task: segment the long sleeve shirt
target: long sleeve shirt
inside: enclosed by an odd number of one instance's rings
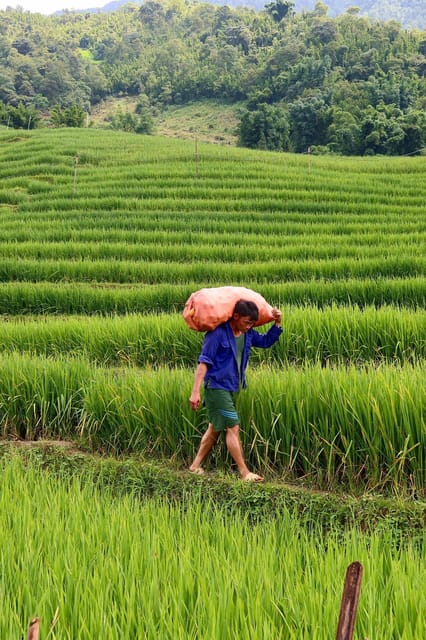
[[[241,381],[239,373],[235,338],[229,321],[220,325],[215,329],[206,333],[198,362],[206,364],[208,368],[204,380],[204,387],[222,389],[233,392],[238,391],[241,382],[242,389],[246,387],[245,370],[247,366],[251,348],[256,347],[267,348],[273,345],[279,338],[283,328],[272,325],[266,334],[261,334],[250,328],[245,335],[244,347],[241,362]]]

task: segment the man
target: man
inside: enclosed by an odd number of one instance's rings
[[[195,375],[194,383],[189,402],[193,410],[197,410],[201,404],[200,386],[204,381],[204,399],[209,421],[208,427],[202,438],[198,452],[190,467],[191,473],[204,474],[202,463],[216,443],[221,431],[226,431],[226,445],[238,468],[241,478],[248,482],[262,482],[263,477],[249,471],[244,459],[240,437],[240,421],[235,406],[235,395],[240,389],[246,387],[245,371],[248,361],[251,347],[269,348],[277,341],[282,332],[281,325],[281,313],[277,308],[273,308],[274,323],[266,334],[260,334],[252,328],[259,317],[256,303],[240,299],[235,306],[231,319],[206,333]]]

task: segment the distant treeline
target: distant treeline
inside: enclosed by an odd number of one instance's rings
[[[69,12],[49,17],[11,9],[0,11],[0,124],[21,128],[31,128],[48,120],[53,126],[82,126],[93,106],[109,96],[133,96],[138,98],[136,113],[112,121],[112,126],[148,133],[152,131],[152,116],[168,106],[209,98],[243,104],[239,132],[239,144],[249,147],[300,152],[333,152],[351,155],[379,154],[396,155],[417,153],[426,146],[426,31],[407,31],[395,22],[374,22],[360,16],[355,8],[335,18],[328,17],[328,7],[319,1],[312,11],[296,14],[292,0],[272,0],[261,10],[212,5],[193,1],[161,0],[145,2],[142,6],[128,5],[112,13],[83,13]]]

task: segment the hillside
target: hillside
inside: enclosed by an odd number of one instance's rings
[[[97,450],[171,458],[182,468],[193,453],[195,438],[204,424],[205,413],[192,413],[188,400],[202,335],[187,328],[180,314],[191,292],[203,287],[230,284],[248,286],[282,308],[286,329],[274,349],[252,353],[249,387],[240,402],[251,465],[274,477],[285,477],[324,488],[330,485],[421,491],[424,481],[422,394],[425,382],[424,306],[425,296],[425,208],[424,158],[342,158],[265,152],[128,133],[70,128],[27,132],[0,131],[0,275],[0,312],[6,316],[0,323],[0,423],[5,434],[20,438],[57,437],[76,439]]]
[[[376,20],[387,21],[396,20],[406,28],[426,29],[426,3],[422,0],[327,0],[321,4],[328,6],[328,14],[334,17],[344,13],[349,9],[355,7],[359,8],[359,15],[368,17]],[[239,7],[250,7],[259,11],[267,4],[267,0],[212,0],[212,4]],[[316,0],[293,0],[295,12],[312,11],[319,2]],[[115,11],[124,5],[129,4],[128,0],[116,0],[106,4],[100,11]],[[144,0],[132,0],[131,4],[139,5],[143,4]],[[90,0],[88,0],[88,11],[98,12],[100,9],[90,9]]]
[[[0,52],[0,124],[25,129],[47,126],[102,126],[140,133],[168,133],[194,136],[203,129],[203,138],[254,148],[302,153],[335,153],[345,155],[404,155],[421,153],[426,146],[426,40],[422,32],[405,30],[395,22],[373,22],[352,12],[332,18],[318,5],[314,11],[295,14],[277,0],[258,12],[245,8],[234,9],[193,2],[178,7],[172,0],[161,0],[110,12],[80,14],[71,12],[51,18],[7,9],[1,13]],[[208,114],[204,105],[212,105]]]
[[[422,558],[425,517],[425,421],[426,345],[424,340],[426,287],[424,158],[344,158],[258,151],[150,135],[77,128],[13,131],[0,128],[0,479],[2,543],[8,547],[1,564],[6,596],[0,621],[0,638],[23,637],[23,621],[36,613],[44,623],[40,637],[47,638],[53,614],[57,638],[185,638],[217,640],[333,638],[338,618],[338,599],[333,586],[354,557],[366,567],[357,629],[361,638],[397,636],[403,626],[405,640],[425,638],[426,626],[419,599],[424,581]],[[203,333],[190,330],[181,316],[186,299],[196,289],[233,283],[253,288],[283,311],[283,334],[271,349],[253,349],[247,374],[248,387],[238,395],[242,443],[248,466],[266,479],[262,485],[241,482],[221,436],[200,477],[187,472],[208,421],[204,407],[194,412],[188,404]],[[211,591],[225,595],[205,612]]]
[[[237,133],[241,111],[243,108],[243,104],[224,104],[217,100],[211,100],[207,99],[183,105],[172,105],[161,110],[153,119],[155,134],[184,139],[188,139],[235,146],[238,141]],[[136,100],[129,98],[109,98],[93,108],[90,118],[90,125],[99,128],[109,128],[111,115],[136,108]]]
[[[354,7],[359,8],[359,15],[368,17],[375,20],[387,21],[396,20],[406,28],[411,28],[426,29],[426,3],[422,0],[326,0],[323,4],[329,7],[329,16],[336,16],[341,14]],[[309,10],[313,10],[318,0],[294,0],[296,11]]]

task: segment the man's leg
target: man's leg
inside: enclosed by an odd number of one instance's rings
[[[201,465],[202,463],[216,443],[220,432],[216,431],[211,423],[209,423],[208,427],[201,440],[198,452],[193,462],[189,468],[193,472],[197,472],[197,470],[202,470]]]
[[[244,459],[239,431],[240,429],[239,425],[235,425],[235,426],[227,428],[226,435],[226,444],[229,451],[238,468],[240,475],[243,480],[255,482],[260,482],[264,478],[249,471]]]

